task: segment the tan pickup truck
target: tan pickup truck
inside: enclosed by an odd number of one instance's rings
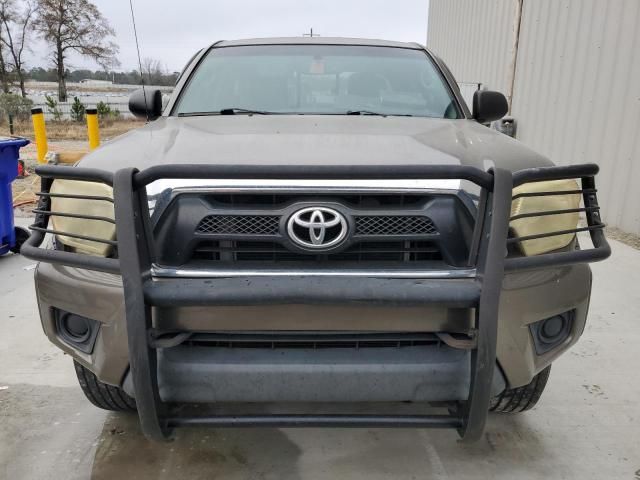
[[[477,91],[470,110],[445,64],[421,45],[373,40],[333,38],[282,38],[218,42],[198,52],[185,68],[171,98],[164,102],[160,92],[149,89],[132,94],[129,109],[149,123],[104,145],[73,166],[43,166],[37,170],[44,180],[36,220],[22,254],[40,262],[35,276],[42,325],[48,338],[73,358],[81,387],[91,402],[108,410],[137,410],[146,436],[163,440],[178,426],[370,426],[455,428],[467,441],[480,438],[489,411],[520,412],[535,406],[548,380],[551,364],[580,338],[587,320],[591,283],[590,263],[610,254],[600,217],[594,180],[597,165],[554,166],[551,161],[485,125],[507,114],[507,100],[498,92]],[[235,405],[232,415],[217,407],[212,414],[186,408],[189,404]],[[264,403],[291,407],[268,412],[255,407]],[[325,403],[340,404],[340,413],[321,409]]]

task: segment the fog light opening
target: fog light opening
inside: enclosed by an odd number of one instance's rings
[[[63,317],[62,324],[64,330],[75,342],[84,342],[90,337],[91,330],[88,319],[72,314],[68,314]]]
[[[568,320],[565,316],[558,315],[543,321],[541,327],[538,331],[539,339],[544,343],[553,343],[557,341],[558,337],[562,334],[565,329],[566,324]]]
[[[539,321],[529,326],[534,342],[536,353],[540,355],[547,352],[564,343],[569,336],[572,328],[573,319],[575,314],[575,310],[571,310]]]
[[[99,323],[91,319],[69,312],[57,309],[54,309],[54,313],[58,335],[64,342],[84,353],[92,353],[99,328]]]

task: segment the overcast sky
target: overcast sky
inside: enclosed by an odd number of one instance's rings
[[[234,39],[267,36],[299,36],[313,27],[314,31],[322,36],[342,36],[375,38],[426,43],[428,0],[133,0],[142,56],[161,60],[170,71],[181,70],[184,64],[197,50],[219,39]],[[116,42],[120,48],[119,58],[123,70],[137,69],[137,59],[129,4],[129,0],[93,0],[116,31]],[[30,66],[47,64],[46,50],[37,46],[29,59]],[[73,55],[70,60],[71,67],[97,69],[96,64]]]

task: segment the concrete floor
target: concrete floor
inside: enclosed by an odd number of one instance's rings
[[[640,383],[638,346],[640,341],[640,252],[613,241],[614,255],[610,261],[594,265],[595,281],[589,324],[579,344],[554,365],[550,382],[537,409],[518,416],[491,416],[484,439],[473,445],[460,445],[454,432],[422,430],[298,429],[180,430],[174,442],[163,444],[150,443],[141,436],[135,416],[106,413],[88,404],[76,383],[71,359],[50,345],[40,330],[32,284],[33,262],[13,254],[0,258],[0,464],[0,479],[199,479],[203,478],[250,479],[390,479],[640,479]]]

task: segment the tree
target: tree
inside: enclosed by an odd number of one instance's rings
[[[41,67],[33,67],[28,73],[28,77],[34,80],[39,81],[56,81],[56,69],[50,69],[46,70]]]
[[[21,12],[18,6],[16,0],[0,0],[0,41],[7,51],[11,58],[10,64],[18,80],[21,93],[23,97],[26,97],[25,84],[25,76],[23,54],[27,42],[35,8],[34,4],[27,1]]]
[[[37,14],[34,26],[44,40],[52,46],[53,62],[56,69],[58,86],[58,99],[62,102],[67,100],[65,61],[69,52],[73,51],[92,59],[105,69],[119,64],[115,56],[119,49],[116,44],[108,40],[115,35],[114,31],[95,5],[88,0],[38,0]]]
[[[78,97],[74,97],[74,101],[71,106],[70,113],[71,119],[77,122],[81,122],[84,120],[86,109],[85,105],[80,101]]]
[[[142,67],[143,77],[147,76],[146,77],[147,84],[152,85],[158,85],[162,84],[164,78],[167,74],[167,70],[160,61],[152,58],[144,58],[142,61]]]
[[[3,94],[7,94],[10,93],[10,83],[9,74],[6,63],[5,58],[5,54],[3,46],[3,42],[1,40],[2,36],[2,32],[0,29],[0,82]]]
[[[111,116],[112,111],[110,106],[105,103],[106,102],[101,101],[97,103],[96,108],[98,116],[101,120],[102,120]]]
[[[134,70],[123,72],[98,70],[94,71],[83,69],[79,70],[66,70],[65,79],[70,82],[78,82],[83,79],[107,80],[112,81],[116,84],[122,84],[131,85],[140,83],[140,71]],[[26,72],[26,78],[44,82],[51,82],[56,81],[57,76],[57,72],[55,68],[50,68],[34,67]],[[175,72],[169,73],[164,72],[161,76],[156,75],[152,75],[154,85],[174,87],[179,73]],[[149,84],[146,72],[145,74],[145,83]]]
[[[9,93],[0,94],[0,120],[4,120],[5,117],[14,116],[12,117],[24,120],[29,118],[32,105],[33,107],[33,102],[27,98],[23,98],[22,96]]]
[[[45,93],[45,102],[49,113],[53,115],[55,121],[60,121],[62,118],[62,112],[59,107],[59,104],[57,100],[51,96]]]

